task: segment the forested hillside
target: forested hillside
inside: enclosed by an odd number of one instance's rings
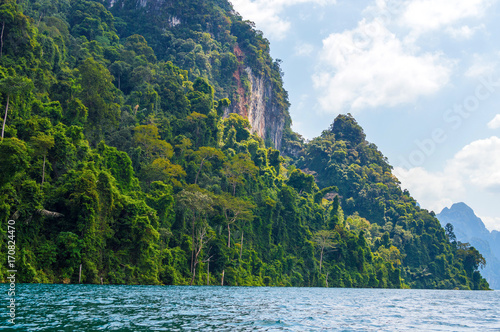
[[[367,142],[362,129],[350,115],[340,115],[323,135],[307,143],[290,130],[287,93],[283,88],[279,63],[269,57],[269,43],[249,22],[245,22],[225,0],[177,1],[4,0],[0,7],[0,103],[5,109],[0,147],[0,213],[2,237],[6,238],[8,220],[15,220],[18,280],[22,282],[206,285],[241,285],[488,289],[488,285],[478,271],[482,256],[468,248],[456,249],[432,214],[419,208],[408,192],[402,192],[391,168],[376,146]],[[1,241],[0,279],[6,280],[7,241]]]

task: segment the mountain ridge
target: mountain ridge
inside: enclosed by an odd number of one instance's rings
[[[469,243],[480,251],[486,259],[486,266],[482,272],[492,288],[496,289],[500,289],[500,245],[498,242],[498,231],[489,231],[480,218],[476,216],[474,210],[461,201],[460,203],[455,203],[449,208],[445,207],[437,216],[444,228],[449,223],[453,226],[453,230],[456,236],[458,241]]]

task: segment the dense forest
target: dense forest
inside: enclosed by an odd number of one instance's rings
[[[308,143],[290,129],[289,105],[278,60],[270,59],[268,42],[252,23],[243,20],[226,0],[135,1],[47,0],[2,0],[0,8],[0,106],[4,112],[0,148],[0,214],[2,238],[7,238],[7,222],[15,219],[18,281],[32,283],[65,283],[294,286],[488,289],[488,283],[479,275],[484,259],[475,248],[454,241],[453,233],[442,228],[433,213],[420,208],[407,191],[402,191],[392,169],[375,145],[367,142],[362,129],[351,115],[339,115],[321,135]],[[249,109],[254,77],[261,78],[268,88],[266,96],[282,129],[269,122],[263,135],[253,130],[244,113],[231,111]],[[7,280],[7,241],[1,241],[0,280]]]

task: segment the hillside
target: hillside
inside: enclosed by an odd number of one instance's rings
[[[464,203],[455,203],[449,208],[445,208],[436,216],[440,221],[442,226],[446,228],[448,223],[453,226],[453,231],[457,241],[464,243],[468,243],[479,251],[483,255],[486,260],[486,266],[481,270],[481,274],[486,278],[491,288],[496,289],[500,289],[500,244],[498,241],[498,231],[488,231],[481,219],[477,217],[472,209]]]
[[[375,145],[367,142],[362,129],[350,115],[340,115],[321,136],[306,144],[297,133],[291,132],[287,95],[283,88],[279,63],[269,57],[269,43],[252,25],[236,14],[226,0],[142,1],[91,1],[87,0],[27,1],[6,0],[0,7],[0,21],[3,27],[0,50],[0,102],[5,111],[0,149],[0,218],[4,237],[9,219],[15,221],[17,278],[21,282],[132,284],[303,286],[488,289],[477,269],[483,258],[473,247],[454,248],[434,216],[419,208],[408,192],[402,192],[390,166]],[[0,279],[5,280],[7,267],[0,265]],[[6,241],[1,243],[2,258],[8,253]]]

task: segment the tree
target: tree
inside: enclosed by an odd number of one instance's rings
[[[175,185],[179,187],[183,186],[178,180],[178,178],[186,176],[186,173],[183,168],[179,165],[171,163],[169,159],[163,158],[157,158],[152,163],[149,168],[149,172],[148,177],[151,182],[160,180],[166,182],[171,181]]]
[[[184,160],[185,154],[185,152],[189,150],[190,151],[192,152],[193,151],[189,149],[192,145],[192,141],[188,138],[182,135],[178,138],[180,138],[180,143],[175,145],[175,149],[176,148],[180,151],[179,156],[180,160]]]
[[[231,241],[231,231],[230,226],[237,221],[250,221],[254,219],[254,216],[251,209],[256,208],[254,204],[248,201],[238,198],[232,196],[229,194],[225,193],[217,197],[217,203],[221,208],[223,212],[227,226],[228,232],[228,247],[230,247]],[[243,240],[243,233],[242,235],[242,242]]]
[[[331,133],[335,134],[335,138],[338,140],[342,140],[346,141],[350,143],[354,146],[364,141],[366,136],[362,128],[350,113],[346,115],[341,114],[337,116],[334,122],[330,128]]]
[[[81,100],[88,110],[87,125],[87,130],[90,135],[90,141],[96,144],[101,140],[104,129],[117,126],[120,113],[120,108],[117,102],[116,93],[117,89],[112,82],[114,77],[110,74],[109,70],[92,58],[87,58],[78,68],[80,75],[80,84],[82,88],[80,95]]]
[[[447,236],[449,240],[452,244],[456,244],[456,236],[454,233],[454,228],[452,224],[451,223],[447,223],[445,226],[445,231]]]
[[[325,249],[333,248],[337,245],[336,244],[332,239],[334,235],[334,231],[330,230],[320,230],[316,232],[315,232],[312,239],[313,243],[320,249],[320,274],[321,272],[322,266],[322,262]]]
[[[236,186],[239,184],[244,184],[245,175],[255,175],[258,170],[258,168],[253,162],[247,154],[240,153],[232,157],[229,161],[225,162],[223,168],[222,172],[226,177],[229,183],[233,189],[233,197],[236,192]]]
[[[160,139],[158,128],[154,125],[142,125],[134,128],[134,139],[135,143],[141,147],[145,152],[148,159],[164,158],[168,158],[170,159],[173,155],[173,149],[171,145],[167,142]]]
[[[227,137],[230,130],[233,128],[236,130],[236,137],[235,137],[237,141],[247,140],[250,136],[250,132],[249,130],[251,127],[250,123],[248,119],[238,114],[234,113],[230,113],[228,117],[224,119],[225,137]]]
[[[201,140],[201,133],[205,134],[206,126],[206,122],[208,118],[207,115],[195,112],[192,112],[191,114],[186,117],[186,123],[188,126],[188,131],[192,132],[196,138],[196,145],[199,145]]]
[[[10,1],[6,1],[1,5],[0,10],[0,19],[2,23],[2,26],[0,36],[0,59],[3,55],[4,35],[4,33],[6,20],[9,23],[14,20],[15,2],[11,0]]]
[[[313,175],[307,174],[298,169],[294,169],[291,173],[289,178],[287,184],[295,189],[300,195],[304,192],[308,193],[312,193],[314,189],[318,189]]]
[[[197,183],[198,177],[202,169],[205,162],[209,160],[214,158],[218,160],[220,160],[224,158],[224,154],[222,152],[215,148],[211,147],[202,147],[197,151],[195,153],[195,157],[200,161],[200,165],[197,173],[195,179],[195,184]]]
[[[54,147],[54,137],[52,136],[47,135],[43,133],[39,133],[39,134],[31,139],[32,143],[36,150],[36,153],[43,156],[43,160],[42,177],[41,186],[43,186],[45,175],[46,155],[47,157],[48,150]]]
[[[7,99],[6,100],[6,106],[5,113],[2,126],[1,139],[2,141],[4,137],[5,126],[7,119],[9,107],[9,102],[11,97],[28,91],[33,88],[33,84],[31,80],[27,78],[23,77],[15,76],[9,76],[0,80],[0,92],[6,95]]]
[[[193,273],[195,257],[195,249],[194,245],[196,240],[195,237],[195,224],[196,220],[200,220],[208,213],[213,210],[212,205],[213,201],[209,194],[196,185],[189,185],[176,195],[177,210],[185,216],[190,217],[191,221],[192,241],[191,264],[191,272]]]
[[[130,71],[131,66],[125,62],[123,61],[115,61],[109,68],[109,70],[114,76],[117,81],[117,88],[121,90],[121,79],[123,75],[129,71]]]
[[[24,142],[16,138],[8,138],[0,143],[0,160],[2,161],[0,164],[0,187],[11,181],[17,173],[24,171],[29,165],[29,158],[26,146]]]
[[[194,258],[193,256],[194,261],[192,269],[192,278],[190,284],[192,286],[195,279],[196,273],[196,268],[200,261],[199,257],[204,245],[212,239],[214,235],[207,223],[203,220],[198,226],[195,232],[195,236],[193,238],[193,246]]]
[[[457,253],[458,257],[462,260],[465,269],[469,276],[472,276],[474,271],[478,270],[478,268],[483,268],[486,266],[486,262],[485,258],[481,255],[479,251],[473,247],[468,243],[457,242]]]

